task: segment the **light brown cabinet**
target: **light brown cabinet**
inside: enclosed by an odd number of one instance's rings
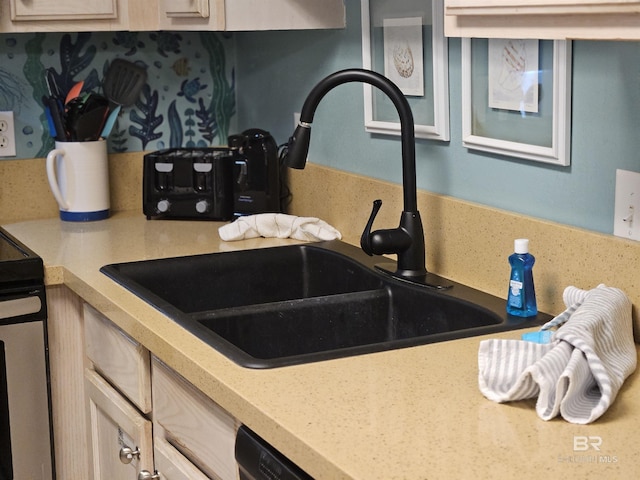
[[[55,286],[47,289],[54,440],[57,478],[86,478],[96,480],[155,478],[162,480],[238,480],[234,451],[235,437],[239,423],[222,408],[157,358],[151,352],[65,286]],[[146,472],[147,477],[138,477]]]
[[[541,0],[445,0],[445,35],[462,37],[509,38],[573,39],[640,40],[640,1],[634,0],[560,0],[553,3]]]
[[[0,0],[0,32],[44,32],[59,31],[63,32],[72,31],[104,31],[127,30],[129,26],[128,1],[134,2],[139,0],[60,0],[56,1],[44,0]]]
[[[57,479],[82,479],[89,478],[89,450],[87,444],[88,423],[85,415],[86,405],[84,386],[84,373],[87,362],[84,349],[83,301],[65,285],[47,286],[48,332],[53,430],[56,475]]]
[[[46,20],[44,21],[57,20],[71,20],[117,18],[118,14],[117,9],[117,0],[68,0],[53,2],[49,0],[10,0],[12,21]]]
[[[233,417],[158,359],[153,357],[152,366],[154,413],[154,440],[157,449],[161,449],[164,454],[170,451],[184,469],[189,464],[196,466],[201,471],[202,475],[222,480],[236,480],[238,476],[234,452],[236,432],[239,426]]]
[[[209,18],[209,0],[160,0],[161,10],[166,17],[175,18]]]
[[[238,31],[316,29],[335,28],[342,28],[346,26],[344,0],[324,0],[320,2],[316,0],[159,0],[159,25],[161,29],[174,30],[203,30]]]
[[[46,0],[0,0],[0,32],[97,31],[201,30],[218,31],[311,29],[342,28],[346,25],[344,0],[265,0],[60,0],[53,2]]]
[[[173,446],[161,436],[156,435],[154,438],[154,453],[155,465],[161,480],[209,480],[210,478],[194,465]]]
[[[151,401],[151,388],[150,355],[149,351],[118,328],[109,320],[87,304],[84,304],[84,315],[86,354],[96,371],[118,389],[137,408],[144,414],[150,413],[152,408]]]
[[[136,480],[141,471],[154,472],[152,423],[148,416],[152,410],[151,389],[150,352],[117,327],[110,320],[85,303],[83,309],[85,353],[89,363],[85,371],[85,385],[89,442],[90,476],[93,480],[108,480],[116,478],[123,480]]]
[[[107,318],[89,305],[84,304],[83,313],[86,354],[88,365],[85,374],[85,383],[91,468],[93,480],[151,478],[166,480],[201,479],[237,480],[237,471],[234,456],[234,448],[237,425],[233,417],[155,357],[144,347],[130,337]]]
[[[92,480],[136,480],[142,470],[154,472],[152,437],[152,423],[148,420],[105,380],[93,370],[87,370],[85,374],[85,384],[88,406],[88,418],[90,431],[91,475]]]

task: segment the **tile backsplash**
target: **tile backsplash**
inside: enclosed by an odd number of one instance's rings
[[[49,133],[41,97],[48,94],[45,71],[52,67],[60,90],[65,92],[78,81],[84,81],[83,92],[101,93],[102,80],[111,60],[121,57],[147,69],[148,79],[135,105],[122,110],[109,138],[109,149],[112,154],[175,147],[203,146],[225,144],[227,137],[234,129],[236,103],[235,96],[235,44],[233,36],[209,32],[84,32],[73,33],[0,34],[0,111],[14,111],[17,152],[16,158],[36,158],[45,156],[55,143]]]

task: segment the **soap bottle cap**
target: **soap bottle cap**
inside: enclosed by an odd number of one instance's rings
[[[517,254],[525,254],[529,252],[529,240],[527,239],[516,239],[514,242],[514,252]]]

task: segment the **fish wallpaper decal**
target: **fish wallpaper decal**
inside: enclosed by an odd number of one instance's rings
[[[74,33],[0,34],[0,111],[14,111],[17,152],[16,158],[43,158],[54,146],[44,109],[43,97],[50,94],[45,76],[48,69],[60,90],[65,93],[77,82],[84,81],[82,92],[103,93],[101,86],[106,70],[113,59],[121,58],[147,69],[147,82],[134,105],[122,109],[108,139],[109,152],[131,152],[180,147],[202,147],[226,144],[236,112],[235,83],[235,43],[232,35],[213,32],[82,32]]]

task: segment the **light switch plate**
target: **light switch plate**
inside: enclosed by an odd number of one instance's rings
[[[616,186],[614,216],[614,235],[635,240],[640,240],[640,173],[617,169],[616,172]]]

